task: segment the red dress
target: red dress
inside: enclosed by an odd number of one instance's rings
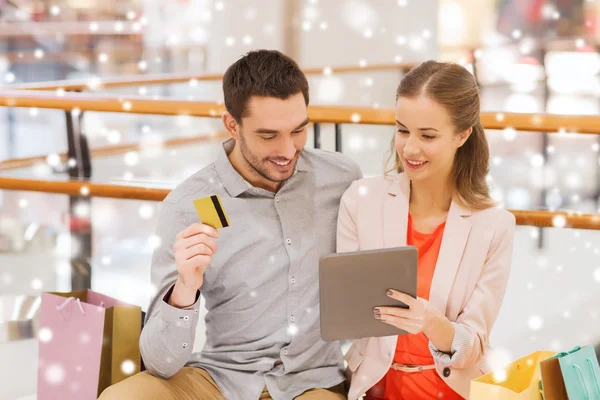
[[[402,372],[390,368],[384,378],[368,391],[366,400],[418,400],[435,399],[455,400],[464,399],[453,391],[442,379],[435,370],[427,370],[420,372]],[[411,217],[409,213],[407,239],[407,244],[418,248],[418,279],[417,296],[428,300],[433,277],[445,226],[445,222],[441,224],[431,234],[424,234],[414,230]],[[399,364],[416,365],[434,365],[434,360],[428,348],[428,340],[424,333],[408,334],[398,336],[394,361]]]

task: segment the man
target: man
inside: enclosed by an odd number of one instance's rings
[[[314,150],[303,150],[307,136],[308,82],[295,62],[277,51],[252,51],[228,68],[222,80],[226,112],[221,120],[233,138],[225,143],[216,161],[179,185],[164,201],[157,229],[162,244],[155,252],[152,262],[152,281],[159,289],[159,295],[152,301],[140,345],[143,359],[148,370],[107,389],[100,399],[223,399],[232,400],[345,399],[343,361],[339,342],[326,343],[320,339],[318,295],[318,261],[321,256],[335,252],[335,231],[340,198],[352,181],[362,176],[356,164],[341,154]],[[219,194],[231,225],[219,231],[199,222],[193,200]],[[201,353],[193,353],[201,292],[206,302],[206,342]]]

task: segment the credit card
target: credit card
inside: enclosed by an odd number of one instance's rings
[[[219,195],[213,195],[211,196],[194,200],[194,204],[200,219],[203,224],[209,225],[217,229],[227,227],[231,224],[225,212]]]

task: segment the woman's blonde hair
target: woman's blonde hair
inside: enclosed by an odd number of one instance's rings
[[[441,104],[448,112],[457,134],[473,128],[472,132],[464,144],[458,148],[455,155],[452,173],[455,189],[461,202],[470,209],[479,210],[495,206],[495,202],[490,197],[486,177],[489,171],[489,148],[483,127],[480,121],[480,94],[475,78],[468,70],[457,64],[432,61],[426,61],[413,69],[403,78],[397,89],[396,100],[401,97],[408,98],[414,98],[423,95]],[[403,171],[403,167],[395,148],[394,138],[392,138],[390,153],[387,164],[395,157],[395,166],[386,173],[394,171],[399,173]]]

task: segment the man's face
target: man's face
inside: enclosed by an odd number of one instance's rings
[[[303,95],[299,93],[285,100],[269,97],[252,97],[248,104],[247,116],[243,117],[239,129],[239,144],[241,153],[250,167],[263,178],[273,183],[280,183],[288,179],[293,175],[296,165],[307,139],[307,125],[309,121],[307,114],[307,109]]]

